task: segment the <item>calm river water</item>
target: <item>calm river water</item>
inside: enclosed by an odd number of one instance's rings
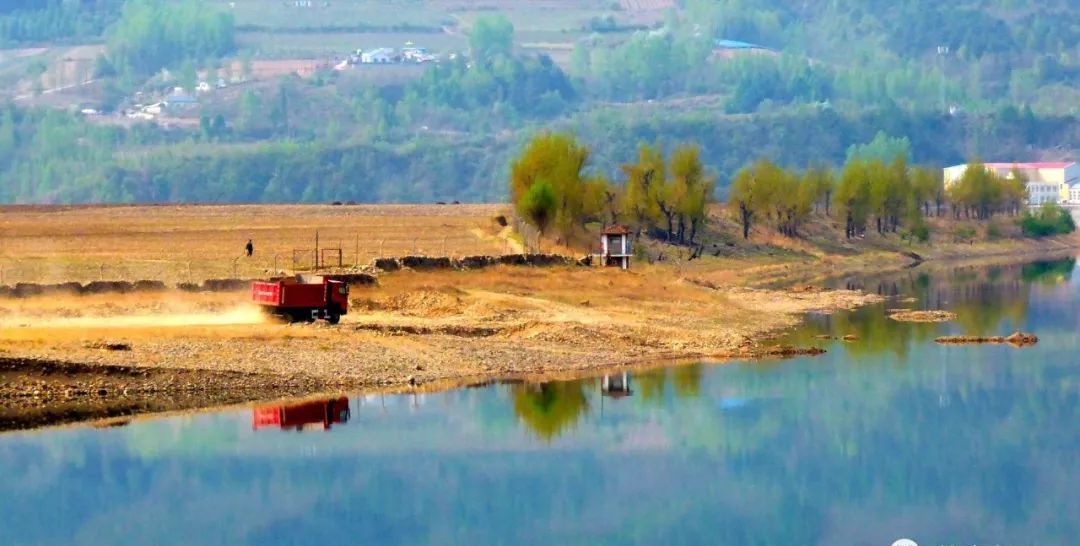
[[[579,381],[539,385],[500,384],[420,396],[353,396],[346,400],[142,421],[118,429],[72,428],[0,435],[0,545],[91,545],[528,544],[889,545],[903,536],[925,545],[1080,545],[1080,278],[1073,259],[1020,266],[908,272],[864,287],[900,297],[847,315],[815,316],[792,339],[827,346],[825,356],[778,361],[686,366],[628,375]],[[1035,347],[936,345],[932,338],[943,333],[1006,334],[1016,329],[1036,332],[1041,338]],[[960,317],[949,325],[900,324],[885,317],[886,307],[952,308]],[[856,342],[819,341],[823,334],[859,336]]]

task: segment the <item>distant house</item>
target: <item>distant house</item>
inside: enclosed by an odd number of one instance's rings
[[[1069,204],[1080,204],[1080,182],[1072,184],[1070,190]]]
[[[406,61],[421,63],[433,60],[433,56],[429,54],[427,48],[411,46],[413,47],[406,47],[401,50],[401,56]]]
[[[729,59],[738,55],[751,54],[760,55],[777,56],[778,52],[771,48],[756,44],[734,40],[722,39],[714,40],[712,55],[713,58],[720,58]]]
[[[1073,202],[1073,189],[1080,181],[1080,165],[1074,162],[1022,162],[1016,163],[997,162],[984,164],[985,168],[999,176],[1008,178],[1013,176],[1014,171],[1020,172],[1026,180],[1029,197],[1028,204],[1037,205],[1048,203],[1064,203]],[[961,178],[968,168],[967,163],[950,167],[944,169],[944,185],[949,187]]]
[[[378,48],[366,52],[362,52],[360,58],[362,64],[386,64],[395,62],[396,58],[394,49],[390,48]]]
[[[200,104],[196,98],[184,92],[183,88],[175,88],[173,93],[166,97],[161,103],[164,110],[175,112],[186,111],[197,107]]]

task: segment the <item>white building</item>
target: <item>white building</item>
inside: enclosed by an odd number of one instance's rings
[[[1070,191],[1069,204],[1080,204],[1080,183],[1076,183],[1071,186]]]
[[[1025,163],[984,163],[985,168],[1002,177],[1012,177],[1014,171],[1019,171],[1027,180],[1027,187],[1029,195],[1029,204],[1080,202],[1074,199],[1072,187],[1080,182],[1080,165],[1074,162],[1027,162]],[[947,188],[961,178],[969,165],[963,164],[950,167],[944,169],[944,183]]]
[[[362,52],[360,56],[360,60],[362,64],[385,64],[394,62],[395,51],[391,48],[378,48],[366,52]]]

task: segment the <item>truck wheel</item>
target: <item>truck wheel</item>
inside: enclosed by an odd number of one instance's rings
[[[326,317],[327,322],[330,324],[338,324],[340,320],[340,315],[331,311]]]

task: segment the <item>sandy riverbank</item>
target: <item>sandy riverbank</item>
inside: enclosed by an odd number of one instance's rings
[[[205,393],[208,402],[225,403],[323,391],[448,385],[465,378],[485,378],[586,370],[666,359],[753,357],[776,351],[760,341],[769,334],[794,326],[803,312],[846,310],[878,298],[852,291],[766,290],[702,280],[691,273],[676,277],[668,266],[650,266],[627,272],[582,268],[500,268],[471,272],[401,272],[384,276],[378,288],[354,290],[352,311],[339,326],[273,323],[246,307],[244,293],[195,295],[171,293],[118,297],[99,295],[0,302],[0,346],[1,404],[20,412],[32,407],[81,407],[80,401],[154,400],[180,394],[190,401]]]
[[[567,376],[608,368],[681,360],[713,360],[777,356],[771,337],[797,325],[806,312],[834,312],[878,301],[879,297],[854,291],[821,289],[828,277],[897,271],[914,264],[911,255],[884,246],[838,247],[825,252],[801,240],[748,241],[692,262],[677,258],[654,264],[637,264],[630,272],[580,267],[497,267],[473,271],[395,272],[381,275],[378,286],[354,289],[351,311],[339,325],[309,324],[287,325],[269,321],[247,304],[247,293],[155,293],[122,295],[97,294],[0,300],[0,431],[106,417],[195,408],[329,392],[436,389],[497,378]],[[1076,236],[1049,240],[940,245],[916,249],[926,263],[1026,259],[1076,252]]]

